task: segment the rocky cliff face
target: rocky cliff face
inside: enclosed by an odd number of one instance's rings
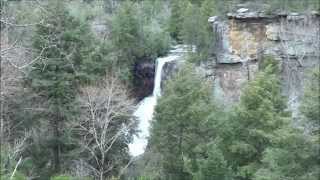
[[[213,61],[214,67],[212,70],[213,75],[214,93],[227,104],[237,101],[239,98],[241,89],[244,84],[252,79],[258,70],[259,64],[265,56],[270,56],[278,60],[281,67],[281,76],[283,92],[289,99],[289,107],[296,113],[297,109],[302,94],[305,80],[310,69],[319,66],[320,50],[320,17],[318,12],[313,12],[309,15],[293,13],[282,13],[271,15],[267,15],[262,12],[255,12],[241,7],[237,12],[228,14],[226,20],[219,17],[210,17],[209,21],[212,25],[215,36],[215,45],[214,52],[215,56]]]
[[[155,68],[155,64],[151,62],[143,62],[135,64],[133,72],[134,72],[134,86],[135,84],[134,94],[138,101],[142,100],[143,98],[148,96],[152,94],[153,89],[154,85]]]

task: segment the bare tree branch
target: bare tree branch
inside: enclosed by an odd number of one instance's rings
[[[80,119],[71,125],[74,129],[74,131],[79,132],[82,138],[78,140],[79,145],[87,152],[91,155],[89,159],[94,159],[95,164],[86,163],[90,165],[90,169],[97,179],[103,180],[110,175],[109,173],[117,166],[113,160],[108,159],[111,151],[114,147],[115,143],[119,143],[124,136],[135,126],[135,120],[132,115],[133,109],[133,101],[129,99],[125,87],[112,75],[111,75],[95,86],[89,86],[81,88],[81,91],[78,99],[82,108],[82,112]],[[120,142],[121,144],[126,142]]]
[[[13,179],[18,167],[20,164],[22,160],[22,157],[20,157],[17,163],[11,176],[10,175],[10,180],[12,180]]]

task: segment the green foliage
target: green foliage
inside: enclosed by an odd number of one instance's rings
[[[21,169],[25,172],[29,172],[35,169],[36,175],[40,177],[38,178],[41,180],[46,180],[50,178],[54,173],[54,171],[52,165],[50,166],[49,162],[53,161],[54,155],[53,157],[52,151],[53,151],[56,144],[54,141],[56,137],[53,137],[53,135],[48,136],[48,129],[49,123],[47,122],[44,123],[40,121],[39,125],[38,123],[38,128],[34,128],[33,132],[30,138],[29,137],[28,145],[24,151],[24,155],[27,157],[23,162],[21,165],[20,169]],[[47,121],[45,116],[40,119],[40,120],[45,121]],[[65,142],[60,142],[63,144],[67,143],[64,141]]]
[[[141,3],[125,2],[117,11],[113,19],[111,37],[113,41],[115,48],[120,51],[119,54],[120,61],[119,64],[131,64],[139,61],[148,60],[152,60],[157,57],[163,55],[169,50],[170,40],[168,34],[164,31],[162,26],[159,21],[156,17],[157,16],[156,12],[160,12],[158,8],[161,8],[161,4],[153,4],[147,1],[148,2]],[[160,7],[153,7],[158,6]]]
[[[79,156],[94,166],[96,162],[71,139],[70,132],[65,123],[76,120],[81,109],[77,109],[74,101],[80,85],[89,84],[98,80],[108,71],[118,71],[122,80],[131,81],[132,66],[142,61],[151,61],[166,54],[170,47],[171,35],[177,42],[196,46],[196,52],[191,54],[191,59],[198,62],[209,57],[213,39],[210,25],[207,21],[210,16],[224,14],[234,8],[236,4],[250,2],[255,7],[267,3],[271,12],[282,11],[293,11],[302,12],[320,8],[319,0],[272,0],[268,1],[258,0],[253,1],[237,0],[172,0],[168,11],[166,1],[154,0],[117,2],[115,6],[110,7],[110,13],[117,9],[112,15],[111,32],[106,37],[106,42],[97,41],[90,31],[89,20],[108,16],[102,10],[102,1],[87,0],[85,4],[77,1],[68,2],[67,6],[62,0],[50,1],[44,7],[25,1],[17,2],[0,0],[1,5],[6,5],[8,17],[18,24],[31,24],[41,19],[41,23],[22,32],[16,28],[10,30],[10,34],[24,34],[22,45],[29,44],[30,35],[34,35],[32,39],[33,47],[42,57],[34,62],[27,75],[26,83],[32,92],[20,92],[11,99],[4,99],[8,122],[14,128],[7,137],[9,144],[1,144],[1,179],[9,179],[18,159],[10,155],[11,145],[27,131],[31,133],[20,155],[23,159],[13,179],[20,180],[27,179],[25,175],[37,176],[39,180],[73,180],[82,178],[69,176],[52,176],[69,170],[71,161]],[[243,91],[240,102],[232,112],[222,112],[211,102],[210,89],[197,74],[192,66],[188,65],[178,72],[176,76],[165,85],[164,93],[157,105],[150,138],[151,157],[140,164],[150,166],[137,176],[141,180],[157,179],[176,180],[207,180],[211,179],[228,180],[234,179],[249,180],[253,179],[260,180],[316,180],[320,176],[319,141],[320,94],[319,85],[320,74],[317,68],[311,75],[311,80],[307,85],[301,106],[301,112],[312,126],[311,133],[304,133],[290,126],[289,114],[286,110],[286,103],[280,92],[278,63],[271,57],[265,57],[260,66],[261,71],[248,85]],[[121,138],[121,143],[116,142],[105,160],[115,161],[113,171],[117,174],[122,165],[128,162],[127,144],[130,140],[129,133]],[[105,5],[112,5],[112,0],[104,0]],[[40,1],[43,6],[48,1]]]
[[[130,81],[132,74],[131,75],[132,66],[135,64],[142,61],[151,61],[158,57],[166,54],[170,47],[170,37],[163,27],[165,25],[160,23],[156,13],[159,13],[163,5],[158,2],[149,2],[149,1],[137,3],[126,1],[117,9],[112,21],[111,38],[114,48],[117,53],[117,65],[121,67],[123,73]]]
[[[1,144],[0,159],[0,179],[10,179],[18,162],[16,159],[15,155],[9,147],[10,147],[10,145],[6,143],[7,144]],[[12,180],[26,180],[26,176],[21,172],[19,171],[20,167],[15,173]]]
[[[145,176],[140,176],[140,178],[139,176],[137,180],[151,180],[153,179]]]
[[[214,15],[214,4],[210,1],[205,0],[201,6],[194,5],[190,3],[188,5],[184,12],[182,25],[181,36],[185,44],[192,45],[196,47],[196,52],[191,54],[193,61],[197,62],[207,60],[210,54],[210,49],[212,48],[214,35],[213,34],[211,25],[207,22],[209,17]]]
[[[234,112],[226,123],[226,127],[221,131],[218,129],[220,136],[222,139],[220,146],[226,159],[233,170],[237,178],[252,179],[254,173],[260,168],[260,160],[266,148],[271,147],[275,138],[278,136],[277,131],[278,130],[287,125],[290,113],[286,112],[286,102],[280,91],[280,83],[276,74],[274,74],[275,67],[271,64],[257,74],[255,79],[249,82],[247,86],[242,93],[239,105],[235,108]]]
[[[275,145],[266,149],[263,154],[262,166],[255,174],[255,179],[260,180],[280,180],[284,179],[301,180],[314,180],[318,179],[320,170],[319,160],[319,145],[314,143],[312,139],[308,136],[304,135],[301,131],[290,128],[288,129],[282,129],[278,132],[278,136],[275,141]]]
[[[1,35],[3,40],[5,35],[8,39],[10,43],[14,43],[18,38],[19,42],[19,45],[26,47],[30,47],[30,43],[33,36],[34,30],[34,26],[30,25],[31,24],[35,24],[39,22],[40,21],[39,12],[40,14],[40,9],[35,3],[31,3],[27,1],[18,1],[20,2],[3,0],[2,4],[1,5],[3,9],[1,13],[1,16],[6,19],[6,18],[10,18],[9,23],[12,23],[10,24],[6,24],[8,23],[1,22],[1,31],[3,32],[7,31],[4,29],[8,28],[8,31],[6,35],[4,34]],[[14,26],[15,24],[21,26]],[[24,28],[24,25],[28,25],[26,26]]]
[[[217,3],[213,0],[204,0],[201,5],[201,11],[204,18],[203,20],[207,21],[209,17],[217,15],[217,5],[216,5]],[[207,26],[211,31],[211,24],[207,23]]]
[[[172,0],[171,3],[171,14],[169,22],[169,30],[171,37],[173,37],[176,41],[180,42],[181,40],[181,34],[183,18],[183,13],[186,7],[188,1],[174,0]]]
[[[88,3],[90,4],[80,1],[72,1],[66,4],[66,5],[71,15],[78,19],[82,22],[89,21],[89,20],[94,21],[98,18],[103,18],[107,15],[105,15],[103,5],[103,1],[93,1],[92,3]]]
[[[298,0],[271,0],[266,4],[269,4],[270,8],[269,11],[276,11],[278,10],[288,12],[309,12],[312,10],[319,10],[320,6],[320,2],[317,0],[302,0],[304,1]]]
[[[202,42],[200,41],[203,40],[200,36],[202,32],[200,31],[203,30],[203,26],[205,28],[207,26],[204,26],[203,21],[199,7],[190,3],[188,3],[183,15],[183,19],[181,33],[184,43],[191,45],[197,45]]]
[[[213,7],[214,11],[214,15],[219,15],[223,17],[226,14],[234,9],[235,6],[240,3],[241,0],[223,0],[225,1],[217,0],[212,0],[211,3],[215,5]]]
[[[63,4],[58,1],[60,3],[54,3],[50,5],[52,12],[44,17],[45,24],[37,25],[36,34],[34,38],[34,47],[41,53],[44,59],[33,64],[33,68],[29,74],[29,79],[31,79],[31,86],[36,89],[45,91],[49,98],[59,99],[62,101],[70,101],[74,96],[74,91],[76,87],[76,83],[79,81],[87,82],[95,78],[93,76],[100,76],[104,74],[106,61],[103,59],[103,56],[98,54],[97,49],[100,47],[94,48],[93,46],[95,42],[93,37],[90,33],[89,28],[87,24],[83,24],[68,14],[64,7],[63,9]],[[93,71],[87,72],[89,68],[88,66],[94,67]]]
[[[227,114],[220,112],[212,105],[207,87],[202,84],[199,78],[192,69],[192,67],[187,67],[178,72],[174,79],[169,81],[164,90],[164,96],[160,99],[156,108],[156,112],[152,126],[150,145],[153,151],[159,152],[162,156],[161,162],[166,179],[188,179],[192,177],[195,179],[209,179],[215,177],[215,179],[237,179],[253,179],[257,172],[261,172],[262,165],[261,161],[265,156],[267,149],[279,147],[282,141],[277,137],[286,137],[284,133],[286,128],[290,130],[289,121],[290,114],[286,110],[286,102],[284,98],[281,94],[281,90],[277,72],[279,72],[277,63],[271,58],[266,58],[264,62],[261,66],[262,71],[258,73],[255,79],[249,82],[248,86],[244,89],[239,104],[234,111]],[[294,146],[294,141],[303,142],[297,139],[293,139],[290,144]],[[207,144],[208,141],[213,143]]]
[[[11,174],[5,175],[1,175],[0,173],[0,179],[1,179],[8,180],[6,179],[10,180],[8,179],[13,180],[27,180],[27,177],[19,172],[16,172],[14,176],[11,178]]]
[[[56,176],[52,178],[50,179],[52,180],[70,180],[74,179],[70,176]]]
[[[278,131],[278,135],[274,142],[274,146],[266,149],[262,160],[263,166],[256,172],[255,177],[258,180],[278,180],[282,179],[303,180],[315,180],[319,178],[320,167],[319,150],[319,110],[319,100],[320,96],[319,89],[319,69],[317,67],[312,71],[310,80],[307,85],[302,103],[300,108],[302,113],[312,125],[311,134],[307,134],[297,129],[290,127],[284,128]]]
[[[305,87],[305,92],[300,109],[302,113],[310,123],[312,123],[315,128],[314,130],[316,134],[320,135],[320,123],[319,121],[320,115],[320,72],[319,67],[317,67],[312,71],[310,80],[307,84],[306,89]]]
[[[47,111],[39,115],[35,113],[34,117],[34,121],[41,122],[36,129],[41,136],[44,133],[42,128],[47,129],[49,133],[48,136],[40,137],[33,136],[29,146],[26,151],[28,156],[31,157],[31,161],[39,170],[38,172],[41,178],[46,178],[54,172],[59,172],[62,165],[62,156],[66,161],[68,158],[68,153],[74,146],[70,141],[69,135],[67,130],[63,128],[66,122],[72,120],[76,115],[76,110],[74,106],[75,95],[80,84],[93,82],[98,79],[104,74],[109,63],[107,53],[104,45],[99,45],[90,31],[88,24],[79,21],[69,14],[65,7],[65,4],[61,1],[50,1],[48,5],[48,12],[43,14],[43,23],[37,25],[36,28],[33,46],[40,54],[42,59],[33,63],[27,78],[27,83],[35,93],[41,94],[41,99],[46,99]]]
[[[162,157],[161,163],[164,170],[164,179],[190,179],[191,175],[184,167],[184,157],[191,159],[191,161],[195,160],[195,148],[201,141],[205,141],[205,139],[202,135],[206,130],[205,125],[206,123],[205,118],[214,108],[211,104],[208,86],[202,83],[202,79],[197,75],[192,66],[188,65],[181,70],[180,70],[174,78],[168,82],[164,90],[164,95],[160,98],[156,107],[154,121],[152,127],[150,141],[151,148],[156,152],[160,153]]]
[[[112,24],[112,33],[111,31],[113,44],[120,52],[119,53],[120,60],[119,58],[119,64],[132,64],[134,61],[136,56],[140,57],[142,52],[139,52],[140,48],[139,49],[141,39],[139,19],[136,13],[137,5],[131,2],[127,1],[118,9],[114,17]]]
[[[279,75],[280,71],[279,61],[275,60],[275,58],[271,56],[266,56],[262,58],[261,62],[259,62],[259,69],[262,70],[266,69],[267,67],[269,68],[271,72],[269,73],[272,73],[276,75]],[[271,67],[268,67],[269,66]]]
[[[213,179],[222,180],[231,180],[231,170],[228,166],[227,162],[224,158],[223,152],[219,149],[218,144],[220,143],[209,143],[207,148],[209,152],[208,153],[208,158],[204,159],[199,162],[200,170],[195,179],[204,180],[209,180]]]
[[[126,173],[124,178],[130,180],[134,180],[137,178],[143,178],[153,180],[160,180],[163,176],[164,178],[163,170],[161,162],[162,156],[158,153],[153,152],[150,150],[148,150],[134,162],[132,164]]]
[[[271,78],[271,84],[261,83],[267,79],[263,76],[256,81],[258,84],[249,85],[248,94],[244,94],[239,108],[236,112],[237,116],[234,121],[240,120],[238,122],[240,132],[236,130],[238,138],[234,138],[232,145],[229,147],[233,155],[236,155],[235,166],[238,166],[240,171],[240,176],[245,176],[243,177],[251,176],[252,170],[255,171],[258,160],[265,148],[271,145],[273,132],[278,128],[282,126],[284,122],[282,120],[284,113],[284,101],[281,101],[280,90],[279,86],[266,92],[265,89],[274,86]],[[238,141],[234,140],[238,139]]]
[[[319,72],[316,68],[312,73],[312,77],[311,80],[306,88],[305,95],[301,107],[301,111],[312,124],[315,128],[311,128],[311,134],[307,134],[290,126],[277,131],[277,136],[274,140],[273,146],[266,149],[263,155],[262,166],[255,174],[255,179],[260,180],[279,180],[283,179],[302,180],[314,180],[318,179],[320,170],[319,148],[319,136],[318,132],[319,124],[317,119],[319,118],[319,83]]]
[[[173,0],[171,3],[171,14],[169,22],[169,29],[170,35],[179,43],[183,43],[195,47],[196,51],[195,53],[191,53],[190,61],[198,63],[200,61],[207,60],[210,54],[210,49],[212,48],[214,35],[213,35],[211,26],[208,22],[208,18],[215,15],[217,11],[215,1],[210,0],[198,1],[185,1]]]

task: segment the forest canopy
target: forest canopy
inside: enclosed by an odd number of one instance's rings
[[[267,15],[277,14],[281,16],[289,13],[307,15],[312,14],[319,18],[320,4],[319,0],[70,0],[0,0],[1,105],[0,148],[0,179],[17,180],[189,180],[317,180],[320,175],[319,137],[320,97],[320,81],[319,64],[304,65],[309,62],[307,50],[300,58],[295,56],[301,49],[302,39],[309,31],[304,31],[297,36],[292,35],[298,48],[288,49],[282,56],[259,56],[254,61],[257,65],[254,77],[249,75],[244,85],[240,88],[238,101],[227,104],[220,101],[213,89],[217,85],[210,80],[216,80],[219,67],[227,73],[230,69],[226,63],[218,64],[216,44],[219,40],[207,18],[218,16],[223,20],[227,19],[227,13],[247,8],[263,12]],[[173,55],[172,50],[176,45],[187,45],[181,63],[171,64],[160,79],[161,96],[157,96],[154,114],[150,124],[147,149],[141,156],[130,155],[129,146],[139,134],[139,119],[134,114],[140,100],[153,93],[145,93],[144,97],[138,97],[137,89],[150,92],[145,87],[154,87],[158,59]],[[284,66],[292,65],[301,69],[313,69],[301,80],[301,95],[297,96],[299,103],[295,111],[288,107],[289,101],[283,92]],[[241,62],[229,65],[233,67],[248,68],[251,62]],[[278,43],[288,47],[289,40],[276,39]],[[139,74],[135,71],[142,67],[148,69]],[[315,39],[319,36],[319,32],[310,35]],[[317,45],[310,43],[311,49]]]

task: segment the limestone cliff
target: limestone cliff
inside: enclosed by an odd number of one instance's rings
[[[253,77],[258,70],[259,64],[265,56],[271,56],[280,62],[281,70],[281,79],[284,95],[288,96],[289,106],[296,113],[297,109],[302,94],[305,80],[310,69],[319,66],[320,50],[320,17],[318,12],[312,12],[311,14],[283,13],[268,15],[263,12],[255,12],[242,8],[233,13],[228,13],[227,18],[215,17],[208,18],[212,25],[215,36],[215,42],[214,55],[212,63],[214,68],[212,69],[214,89],[214,93],[226,103],[234,102],[238,100],[240,95],[242,86]]]

